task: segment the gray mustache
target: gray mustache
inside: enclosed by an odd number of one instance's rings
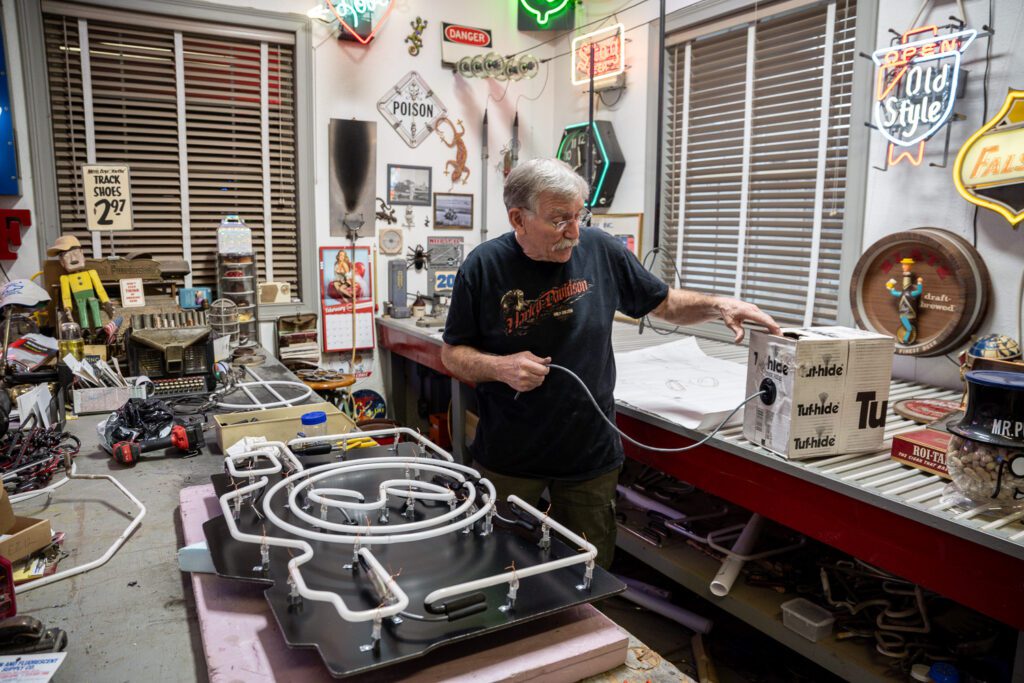
[[[551,247],[551,251],[558,251],[578,246],[579,242],[579,239],[572,239],[564,238]]]

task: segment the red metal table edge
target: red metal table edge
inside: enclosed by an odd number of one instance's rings
[[[682,453],[666,455],[644,451],[624,441],[627,456],[816,539],[988,615],[1020,630],[1024,630],[1024,561],[815,484],[707,445]],[[619,428],[640,442],[662,447],[683,446],[693,441],[631,416],[618,414]]]
[[[446,369],[441,361],[440,352],[442,341],[424,340],[423,336],[391,326],[378,319],[376,322],[379,342],[382,347],[390,351],[427,367],[451,378],[451,373]]]

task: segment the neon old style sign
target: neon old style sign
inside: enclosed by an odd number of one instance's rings
[[[363,45],[368,44],[374,37],[380,27],[392,11],[394,4],[394,0],[325,0],[325,3],[332,13],[342,29],[346,30],[350,35]],[[361,19],[368,15],[373,16],[380,8],[384,8],[384,12],[374,24],[367,36],[359,32]]]
[[[876,50],[871,56],[877,67],[874,112],[875,125],[889,142],[887,152],[889,165],[897,164],[904,158],[916,166],[922,162],[925,141],[934,135],[951,117],[955,102],[962,54],[978,35],[974,29],[940,35],[937,25],[912,29],[901,35],[900,43]]]
[[[594,81],[614,77],[624,72],[624,39],[625,27],[621,23],[577,37],[573,41],[571,68],[572,85],[579,85],[589,82],[590,70],[591,45],[594,51]]]

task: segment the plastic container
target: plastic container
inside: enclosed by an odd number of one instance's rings
[[[326,433],[326,429],[327,417],[325,411],[313,411],[302,415],[301,419],[302,429],[302,433],[307,437],[323,437]]]
[[[816,642],[831,634],[834,617],[829,611],[803,598],[797,598],[786,602],[781,605],[784,625],[812,642]]]

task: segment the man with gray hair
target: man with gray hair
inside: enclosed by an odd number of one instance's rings
[[[509,174],[504,187],[504,200],[512,230],[473,249],[457,274],[443,339],[442,362],[455,376],[476,385],[480,419],[471,451],[475,467],[494,484],[502,501],[512,493],[535,505],[546,488],[552,503],[551,516],[588,539],[598,550],[597,563],[610,566],[615,544],[614,496],[624,454],[620,438],[602,419],[579,386],[564,373],[549,375],[551,362],[569,368],[583,380],[607,417],[614,421],[615,366],[611,343],[611,327],[616,310],[636,319],[650,313],[671,323],[688,325],[720,317],[741,342],[744,320],[765,326],[773,333],[780,333],[773,319],[755,306],[735,299],[670,288],[649,272],[618,240],[600,230],[580,230],[590,219],[584,203],[590,188],[568,165],[556,159],[535,159],[521,164]]]

